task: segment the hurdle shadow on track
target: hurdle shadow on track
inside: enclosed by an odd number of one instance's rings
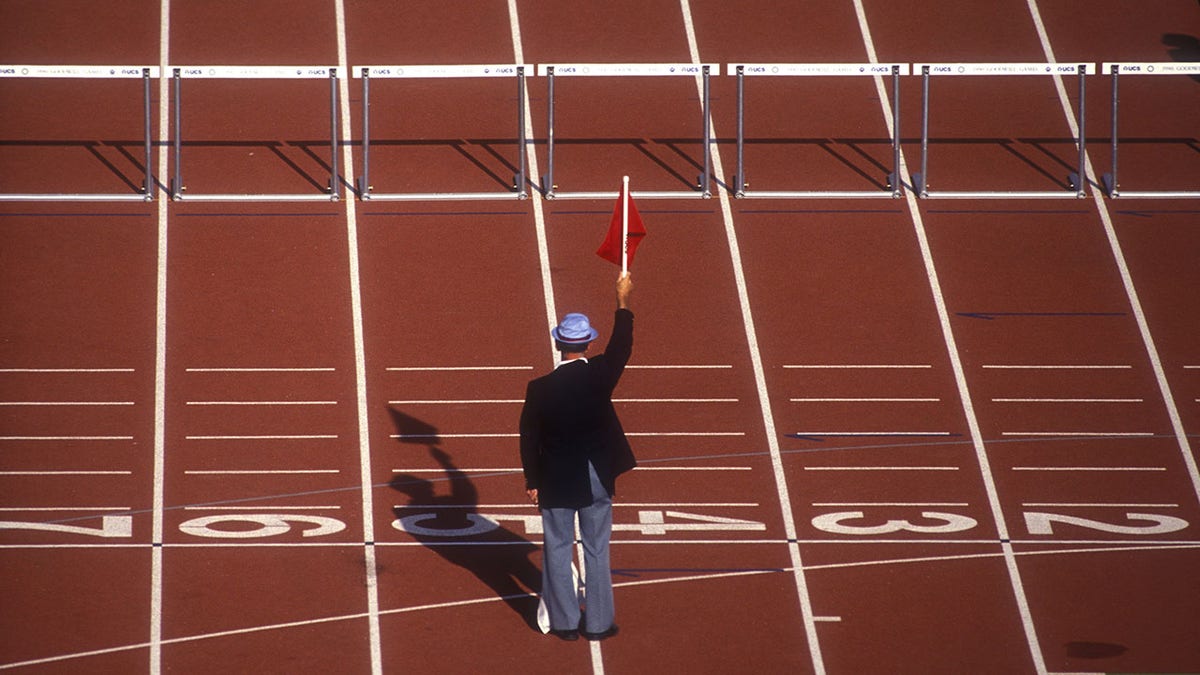
[[[141,184],[145,177],[145,165],[143,161],[135,157],[128,151],[127,146],[136,147],[140,150],[143,146],[143,141],[109,140],[8,140],[0,141],[0,152],[5,148],[76,148],[84,150],[116,177],[133,192],[139,192],[143,189]],[[130,162],[130,169],[122,169],[101,151],[105,148],[111,148]]]
[[[815,147],[881,191],[888,189],[886,178],[892,170],[889,166],[866,150],[864,146],[878,146],[885,155],[891,156],[891,139],[811,137],[757,137],[744,139],[745,146],[790,146],[798,149],[794,161],[795,173],[805,173],[810,167],[804,167],[806,159],[801,149],[810,149]],[[751,158],[748,162],[747,173],[762,174],[759,166]],[[731,146],[736,146],[736,138],[716,139],[713,142]]]
[[[555,146],[628,146],[644,156],[679,183],[690,189],[696,189],[695,176],[686,176],[679,168],[671,166],[662,156],[654,151],[653,147],[663,147],[680,156],[690,168],[697,172],[703,171],[703,164],[677,146],[684,143],[702,146],[702,139],[631,138],[569,138],[555,140]],[[545,141],[536,141],[540,145],[544,145]]]
[[[207,140],[203,141],[181,141],[182,164],[181,173],[186,177],[190,175],[189,163],[195,161],[188,149],[203,148],[229,149],[242,148],[259,148],[270,152],[285,166],[320,192],[327,192],[327,183],[331,168],[327,157],[322,159],[306,148],[310,145],[323,145],[327,152],[331,144],[328,140],[320,141],[290,140]],[[312,171],[304,168],[284,151],[288,148],[297,148],[299,152],[310,157],[317,162]]]
[[[416,520],[424,531],[446,530],[448,537],[409,532],[416,539],[445,560],[470,572],[507,604],[532,630],[537,630],[536,611],[541,585],[541,571],[529,558],[537,546],[501,525],[489,530],[479,539],[485,545],[473,546],[456,538],[453,534],[478,525],[478,491],[468,475],[456,466],[451,456],[439,447],[440,443],[437,427],[389,407],[401,444],[426,445],[430,456],[444,469],[444,475],[433,480],[412,474],[396,474],[389,486],[408,497],[408,504],[394,508],[395,517]]]

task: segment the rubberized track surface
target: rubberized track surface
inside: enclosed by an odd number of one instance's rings
[[[524,505],[514,424],[525,381],[553,365],[546,330],[563,311],[583,311],[605,325],[615,270],[595,257],[612,202],[530,199],[459,202],[204,202],[0,203],[0,668],[23,672],[613,672],[1043,673],[1200,671],[1200,481],[1192,446],[1200,429],[1200,234],[1195,201],[1104,199],[1093,184],[1086,200],[736,200],[716,184],[712,200],[638,200],[649,233],[636,267],[637,347],[617,397],[643,466],[621,482],[613,558],[621,635],[602,644],[561,643],[530,628],[540,562],[536,512]],[[361,2],[74,3],[6,2],[0,27],[0,63],[199,65],[329,65],[618,62],[1079,62],[1197,60],[1200,10],[1193,0],[963,3],[815,2],[608,2],[442,2],[419,8]],[[329,173],[328,84],[321,81],[188,81],[184,172],[191,193],[319,193]],[[517,165],[512,82],[487,80],[379,81],[372,93],[372,184],[410,192],[504,190]],[[556,94],[559,187],[615,190],[626,173],[637,190],[688,190],[699,169],[699,91],[693,78],[563,79]],[[747,84],[747,172],[755,189],[882,189],[890,159],[886,83],[869,78],[800,78]],[[136,192],[140,173],[138,87],[126,81],[0,81],[2,192]],[[939,79],[930,176],[938,189],[1061,189],[1072,165],[1075,89],[1050,77]],[[1132,79],[1122,89],[1122,180],[1143,187],[1195,189],[1200,83],[1184,77]],[[733,171],[734,79],[713,78],[714,172],[723,184]],[[1107,168],[1107,78],[1091,77],[1088,94],[1091,181]],[[545,80],[530,77],[531,183],[547,165]],[[155,177],[167,186],[169,80],[154,83]],[[902,148],[910,171],[918,154],[920,78],[903,80]],[[344,154],[360,167],[358,80],[338,91]]]

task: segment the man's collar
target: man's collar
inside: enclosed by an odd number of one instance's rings
[[[563,366],[576,362],[580,362],[587,363],[588,361],[587,357],[578,357],[576,358],[562,361],[556,365],[556,369]]]

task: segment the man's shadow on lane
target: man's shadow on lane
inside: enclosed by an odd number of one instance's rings
[[[478,491],[468,475],[455,465],[450,455],[440,448],[440,438],[436,427],[393,408],[389,408],[401,443],[426,445],[430,454],[444,470],[444,475],[432,480],[411,474],[397,474],[389,485],[408,497],[408,503],[394,507],[393,511],[403,530],[447,561],[465,569],[485,584],[533,629],[537,631],[536,612],[541,585],[541,571],[529,558],[538,546],[501,525],[478,514]],[[448,494],[438,489],[442,484],[448,488]]]

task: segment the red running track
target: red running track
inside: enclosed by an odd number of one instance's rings
[[[716,184],[712,200],[640,200],[650,234],[636,266],[637,350],[617,397],[643,466],[622,482],[613,555],[621,635],[599,645],[558,643],[530,628],[540,560],[536,513],[523,505],[513,432],[524,381],[552,366],[546,331],[558,314],[578,309],[606,324],[614,270],[594,257],[612,206],[608,201],[526,199],[450,202],[281,202],[5,203],[0,210],[0,521],[0,667],[18,672],[621,672],[1056,673],[1200,671],[1198,561],[1199,484],[1192,445],[1200,423],[1197,206],[1185,200],[1080,200],[733,200]],[[1194,60],[1200,15],[1194,2],[1160,0],[1149,9],[1120,2],[899,5],[876,1],[692,3],[609,3],[598,17],[586,3],[440,3],[420,10],[358,2],[307,2],[156,4],[9,3],[0,38],[0,63],[297,65],[624,62],[1050,61]],[[320,193],[329,171],[327,82],[185,81],[183,174],[190,193]],[[378,192],[503,191],[516,169],[515,88],[501,80],[398,80],[373,83],[371,181]],[[561,79],[556,94],[556,180],[561,190],[615,190],[623,173],[642,190],[688,190],[700,168],[699,93],[692,78]],[[1074,82],[1040,78],[937,79],[930,175],[935,189],[1061,190],[1073,160]],[[885,101],[872,78],[759,79],[747,82],[747,174],[755,189],[882,189],[890,161]],[[128,83],[3,80],[2,191],[136,192],[141,173],[138,86]],[[1133,190],[1195,187],[1198,84],[1186,78],[1131,78],[1122,85],[1122,183]],[[723,183],[734,170],[734,78],[713,77],[714,164]],[[1107,77],[1088,79],[1088,141],[1094,174],[1107,171]],[[547,169],[545,79],[529,78],[532,184]],[[166,186],[171,165],[166,81],[154,83],[155,177]],[[918,166],[920,78],[902,81],[904,159],[910,172]],[[361,82],[348,80],[337,104],[351,139],[360,138]],[[359,175],[362,147],[351,142],[342,155]]]

